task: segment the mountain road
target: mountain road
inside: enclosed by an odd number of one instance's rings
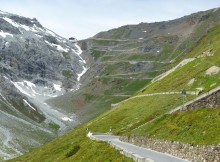
[[[98,140],[107,142],[116,148],[121,151],[124,150],[131,153],[131,154],[135,154],[140,157],[145,158],[145,161],[154,162],[189,162],[189,161],[182,159],[179,158],[166,153],[162,153],[148,149],[142,147],[136,146],[132,144],[120,141],[119,138],[119,136],[109,135],[95,135],[91,133],[92,134],[88,134],[88,137],[95,140]]]

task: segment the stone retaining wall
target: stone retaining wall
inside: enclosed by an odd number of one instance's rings
[[[170,154],[193,162],[220,162],[220,144],[218,145],[193,145],[179,142],[175,142],[150,138],[147,136],[139,136],[133,135],[131,136],[124,136],[120,137],[120,140],[131,143],[135,145],[143,147],[157,151]]]
[[[186,110],[194,110],[200,108],[205,108],[203,107],[212,108],[219,107],[220,105],[220,86],[218,87],[217,87],[213,89],[206,93],[199,96],[195,99],[188,102],[184,104],[184,106],[182,105],[174,109],[167,113],[169,113],[170,114],[181,111]]]
[[[218,91],[213,93],[206,96],[207,97],[201,98],[201,99],[190,104],[185,106],[184,109],[185,110],[192,110],[200,108],[205,108],[203,107],[210,108],[215,108],[220,106],[220,90]]]

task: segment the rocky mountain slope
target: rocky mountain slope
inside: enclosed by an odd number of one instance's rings
[[[214,9],[207,11],[201,12],[190,15],[174,20],[162,22],[150,23],[142,23],[135,25],[128,25],[107,31],[99,33],[93,37],[79,42],[79,44],[83,51],[82,55],[90,68],[84,77],[81,78],[82,86],[78,92],[62,96],[51,102],[54,106],[63,107],[68,111],[74,109],[76,114],[80,117],[81,121],[87,120],[103,112],[111,107],[111,105],[123,100],[139,90],[144,86],[151,82],[152,79],[179,63],[180,60],[191,51],[191,50],[206,33],[213,27],[220,23],[220,9]]]
[[[61,133],[64,133],[68,127],[72,127],[80,123],[74,114],[52,107],[45,103],[46,100],[52,98],[62,95],[69,91],[74,91],[79,88],[79,79],[86,70],[86,62],[80,57],[81,50],[75,41],[70,41],[58,35],[41,25],[37,20],[19,16],[1,11],[0,14],[0,113],[0,137],[1,141],[0,154],[0,158],[5,159],[10,158],[21,154],[52,139]]]
[[[41,26],[36,19],[30,19],[2,12],[1,16],[2,22],[1,37],[2,41],[1,60],[1,107],[2,115],[1,135],[2,139],[8,138],[2,142],[3,146],[1,150],[2,157],[7,158],[20,154],[53,138],[58,134],[63,132],[67,129],[96,116],[110,108],[112,104],[118,103],[134,94],[181,90],[183,86],[178,86],[178,81],[170,79],[168,83],[161,80],[156,83],[150,84],[152,79],[178,64],[182,59],[187,57],[192,49],[200,42],[201,38],[207,34],[210,29],[220,23],[220,9],[214,9],[208,11],[196,13],[176,20],[154,23],[143,23],[136,25],[128,25],[105,32],[100,33],[93,37],[79,42],[82,52],[77,44],[61,37]],[[84,138],[87,125],[96,131],[107,131],[109,126],[113,126],[115,134],[123,134],[129,132],[150,120],[181,104],[181,95],[170,95],[146,98],[137,98],[121,105],[99,117],[90,123],[82,126],[70,134],[60,138],[62,142],[58,140],[42,148],[48,150],[39,154],[35,152],[39,159],[47,159],[44,155],[50,153],[51,150],[59,152],[55,155],[49,156],[50,160],[58,156],[61,162],[66,156],[51,146],[58,145],[63,149],[72,152],[76,148],[80,150],[76,157],[70,157],[77,161],[85,154],[84,158],[95,155],[98,146],[102,147],[108,157],[122,158],[119,154],[114,155],[114,150],[110,148],[105,149],[105,144],[101,143],[90,142]],[[148,89],[141,89],[147,85],[161,85]],[[88,144],[95,144],[88,153]],[[81,75],[87,71],[86,75]],[[80,89],[75,91],[80,85]],[[189,95],[189,99],[194,97]],[[71,142],[75,146],[70,146]]]
[[[11,161],[72,161],[100,161],[129,161],[129,159],[119,155],[119,151],[114,151],[109,145],[99,141],[92,141],[85,137],[87,127],[93,132],[108,132],[110,127],[112,128],[112,134],[123,135],[135,134],[137,138],[140,134],[146,137],[164,139],[172,141],[179,141],[186,142],[194,146],[203,144],[200,147],[207,148],[203,145],[212,144],[216,145],[220,143],[219,128],[219,124],[220,118],[219,107],[212,108],[208,107],[197,107],[198,110],[183,111],[172,114],[167,113],[183,104],[183,96],[181,92],[184,88],[186,91],[186,100],[189,101],[198,97],[197,94],[189,93],[202,89],[201,95],[216,87],[220,86],[219,77],[220,79],[220,48],[219,44],[220,30],[220,25],[217,25],[208,31],[195,45],[192,49],[177,62],[173,64],[174,70],[171,70],[169,74],[145,86],[131,97],[127,100],[122,102],[112,109],[89,121],[83,124],[67,134],[25,155]],[[219,14],[217,10],[212,10],[207,13],[212,13]],[[178,94],[167,92],[180,92]],[[181,149],[182,145],[175,150]],[[210,106],[208,103],[203,105]],[[198,156],[196,154],[192,156]],[[191,61],[185,62],[187,60]],[[212,102],[217,102],[213,100]]]

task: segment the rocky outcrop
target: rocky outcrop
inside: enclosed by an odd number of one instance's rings
[[[220,160],[220,144],[218,145],[195,145],[178,142],[169,141],[165,140],[161,140],[152,138],[150,138],[147,136],[141,136],[133,135],[131,136],[126,136],[120,137],[120,140],[131,143],[135,145],[151,149],[157,151],[170,154],[181,158],[189,160],[193,162],[219,162]]]
[[[0,43],[1,47],[0,54],[0,58],[1,62],[0,67],[0,72],[2,73],[10,79],[14,81],[18,81],[24,79],[34,82],[39,83],[51,84],[55,81],[61,81],[63,86],[66,88],[73,88],[77,83],[77,79],[78,75],[83,71],[83,67],[85,64],[81,57],[78,56],[79,52],[78,46],[75,46],[76,43],[71,42],[67,39],[63,38],[49,30],[45,28],[35,19],[31,19],[11,14],[0,14],[0,27],[1,31],[0,36]]]
[[[82,51],[77,44],[77,42],[73,42],[60,36],[41,25],[35,18],[31,19],[0,11],[0,15],[0,120],[0,141],[4,141],[5,136],[9,139],[5,142],[1,143],[0,154],[0,160],[11,158],[19,155],[50,140],[60,134],[65,132],[68,127],[71,128],[79,124],[76,116],[72,113],[57,109],[48,105],[45,100],[59,96],[69,91],[73,91],[79,88],[79,79],[86,70],[86,63],[80,55]]]
[[[211,76],[216,74],[219,73],[220,69],[220,68],[216,66],[214,66],[210,67],[210,68],[206,70],[206,75],[207,75]]]

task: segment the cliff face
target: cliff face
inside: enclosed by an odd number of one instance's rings
[[[18,155],[51,139],[57,136],[57,134],[65,132],[66,128],[74,126],[79,122],[74,114],[69,114],[62,110],[51,107],[45,103],[47,99],[53,98],[64,94],[68,91],[74,91],[79,88],[79,81],[81,76],[86,70],[86,62],[80,57],[81,50],[76,41],[66,39],[43,27],[36,19],[32,19],[4,12],[0,12],[0,112],[1,110],[0,117],[2,122],[0,124],[0,132],[2,139],[7,138],[7,141],[3,141],[1,150],[3,159]]]
[[[0,27],[1,33],[0,31],[1,59],[1,72],[14,81],[25,79],[37,84],[48,85],[52,82],[58,81],[64,88],[70,88],[74,87],[77,83],[77,77],[82,71],[85,64],[84,60],[79,56],[80,52],[80,48],[75,43],[65,39],[59,36],[53,32],[48,29],[44,28],[36,19],[31,19],[22,17],[15,15],[4,13],[0,14],[0,20],[1,22]]]

